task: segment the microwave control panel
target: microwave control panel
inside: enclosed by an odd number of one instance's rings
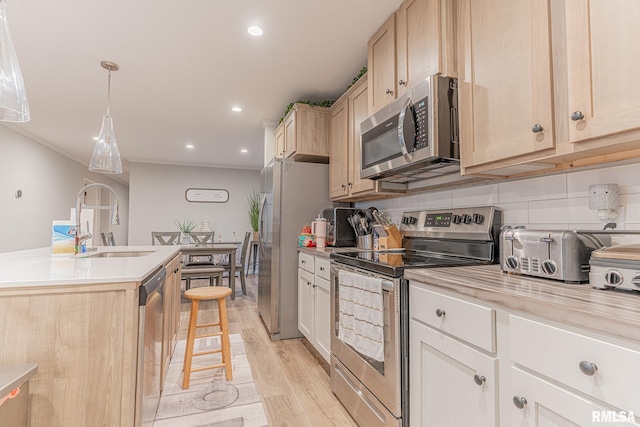
[[[427,96],[414,103],[412,107],[415,123],[415,135],[416,139],[414,147],[414,150],[422,149],[428,146],[428,116],[427,114],[428,96]]]

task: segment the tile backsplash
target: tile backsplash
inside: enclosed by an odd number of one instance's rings
[[[595,184],[617,184],[619,196],[618,216],[616,220],[618,230],[640,230],[640,163],[635,163],[559,174],[443,191],[439,192],[417,194],[404,197],[356,203],[358,208],[373,206],[389,215],[394,222],[398,222],[403,212],[411,210],[493,205],[503,209],[503,223],[510,225],[523,225],[530,229],[576,229],[601,230],[604,224],[599,221],[597,210],[589,210],[588,186]],[[614,244],[640,243],[640,235],[614,236]]]

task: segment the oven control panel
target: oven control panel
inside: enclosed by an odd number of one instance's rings
[[[481,240],[491,240],[502,224],[501,209],[490,206],[483,207],[453,208],[448,208],[437,210],[425,210],[404,212],[401,220],[400,229],[402,235],[412,237],[426,237]]]

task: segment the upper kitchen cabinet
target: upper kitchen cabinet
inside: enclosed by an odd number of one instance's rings
[[[332,200],[355,200],[381,197],[391,192],[404,191],[404,187],[400,190],[390,190],[385,187],[388,183],[360,178],[361,148],[360,144],[361,134],[360,124],[368,117],[368,75],[364,74],[331,108],[330,117],[330,196]]]
[[[438,0],[405,0],[396,13],[397,61],[397,72],[396,93],[397,97],[405,92],[409,82],[413,82],[430,75],[439,73],[452,77],[456,76],[455,57],[453,2]]]
[[[399,8],[370,39],[368,45],[369,93],[369,113],[373,114],[405,92],[407,87],[430,74],[456,75],[453,2],[446,0],[405,0]]]
[[[393,101],[396,97],[396,36],[395,21],[396,17],[393,13],[383,25],[372,37],[368,43],[368,61],[369,85],[370,89],[368,97],[369,103],[369,113],[372,114]]]
[[[461,0],[458,4],[458,68],[461,156],[461,165],[465,173],[482,172],[496,168],[492,162],[508,159],[510,164],[522,161],[521,156],[539,157],[553,151],[555,141],[553,116],[552,55],[550,44],[550,11],[548,0]]]
[[[556,58],[566,58],[566,72],[558,75],[558,86],[567,88],[566,92],[567,104],[557,111],[559,124],[568,127],[568,139],[572,146],[566,149],[579,151],[637,140],[640,136],[640,85],[637,72],[640,67],[640,25],[640,3],[636,0],[620,0],[613,3],[605,0],[592,0],[588,2],[577,0],[566,0],[554,15],[554,24],[565,31],[557,34],[566,35],[566,45],[558,41]],[[610,137],[623,132],[628,134]]]
[[[299,103],[295,103],[282,122],[275,130],[276,148],[276,157],[292,158],[299,161],[327,163],[329,154],[329,108]]]

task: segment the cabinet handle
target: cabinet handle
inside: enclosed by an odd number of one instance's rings
[[[539,124],[534,124],[532,128],[532,132],[535,133],[539,133],[543,131],[543,127]]]
[[[179,270],[179,268],[176,268],[172,271],[175,273],[177,273]]]
[[[385,93],[389,95],[394,93],[393,92],[391,89],[390,89],[386,89]]]
[[[349,187],[352,187],[353,184],[350,182],[348,184]]]
[[[320,271],[324,271],[325,270],[324,267],[320,267],[319,269]]]
[[[316,287],[315,283],[314,285],[311,286],[315,289]]]
[[[307,281],[307,283],[310,287],[311,283]]]
[[[346,185],[345,184],[341,184],[341,188],[344,189],[346,188]]]
[[[437,318],[438,317],[442,317],[446,315],[445,310],[438,308],[436,311]]]
[[[402,79],[400,79],[398,83],[398,84],[406,87],[407,83],[407,82]]]
[[[307,262],[305,260],[301,260],[301,263],[304,264]]]
[[[579,363],[579,367],[582,373],[588,376],[592,376],[596,374],[598,369],[596,364],[592,363],[588,361],[582,361]]]
[[[513,398],[513,402],[515,406],[519,409],[523,409],[527,404],[527,401],[525,397],[514,396]]]
[[[486,382],[486,378],[477,374],[473,377],[475,383],[480,386],[481,386]]]
[[[574,121],[578,121],[583,119],[584,117],[583,113],[579,111],[576,111],[571,114],[571,120]]]

